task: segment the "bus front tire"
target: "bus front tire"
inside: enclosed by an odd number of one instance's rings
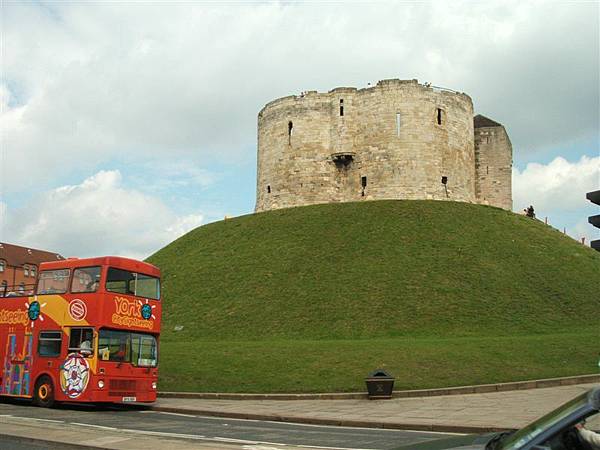
[[[35,388],[33,403],[37,406],[49,408],[53,406],[55,402],[54,397],[54,387],[51,379],[47,376],[41,376],[36,383]]]

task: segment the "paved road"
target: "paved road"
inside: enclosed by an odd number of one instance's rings
[[[415,443],[445,437],[445,434],[394,430],[317,426],[286,423],[206,417],[189,414],[179,414],[153,411],[141,407],[116,405],[112,406],[65,405],[50,410],[31,406],[27,403],[14,400],[4,400],[0,405],[0,416],[12,420],[34,420],[37,425],[45,423],[56,425],[62,423],[90,429],[99,429],[108,433],[127,430],[158,437],[185,439],[196,439],[200,438],[217,442],[260,445],[279,444],[298,446],[325,447],[347,449],[389,449],[404,444]]]

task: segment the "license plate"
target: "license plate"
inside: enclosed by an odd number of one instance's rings
[[[122,400],[122,402],[136,402],[136,397],[123,397]]]

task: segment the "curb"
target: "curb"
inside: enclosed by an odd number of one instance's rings
[[[250,420],[306,424],[315,425],[335,426],[369,428],[404,430],[459,433],[473,434],[514,430],[510,428],[493,426],[484,427],[434,424],[429,425],[386,422],[380,422],[361,420],[340,420],[290,416],[262,414],[253,414],[233,412],[227,412],[186,408],[176,407],[151,407],[150,409],[155,411],[203,416],[227,418]]]
[[[459,395],[534,389],[593,383],[600,383],[600,373],[577,376],[534,380],[515,382],[431,389],[393,391],[393,398],[408,398],[450,395]],[[158,392],[158,398],[165,398],[239,400],[335,400],[368,399],[367,393],[358,392],[352,393],[283,394],[204,393],[184,392]]]

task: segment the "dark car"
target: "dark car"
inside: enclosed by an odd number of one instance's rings
[[[586,420],[586,429],[600,431],[600,387],[596,387],[566,403],[527,426],[517,431],[479,435],[472,435],[449,438],[398,447],[397,450],[594,450],[599,447],[594,447],[583,440],[576,426]]]

